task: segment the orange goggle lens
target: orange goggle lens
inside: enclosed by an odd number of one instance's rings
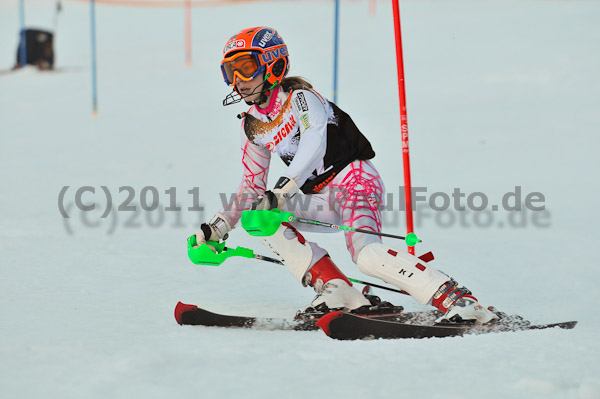
[[[251,80],[262,72],[264,68],[261,68],[256,54],[249,52],[243,52],[226,59],[222,62],[221,67],[225,81],[230,86],[234,84],[236,77],[246,81]]]

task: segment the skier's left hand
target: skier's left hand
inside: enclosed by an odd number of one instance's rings
[[[253,202],[251,206],[251,210],[270,210],[278,208],[278,200],[276,196],[273,191],[267,190],[264,194],[256,198]]]
[[[287,199],[291,198],[297,193],[299,188],[296,182],[292,179],[283,175],[276,184],[273,190],[267,190],[263,195],[256,198],[253,202],[251,208],[253,210],[271,210],[276,208],[281,209],[284,205]]]

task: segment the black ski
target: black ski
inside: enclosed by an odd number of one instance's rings
[[[184,304],[179,302],[175,309],[175,319],[181,325],[210,326],[216,327],[241,328],[267,330],[297,330],[306,331],[319,329],[316,324],[319,319],[323,316],[323,313],[310,314],[301,319],[273,318],[267,318],[218,314],[198,307],[194,305]],[[420,312],[404,312],[402,307],[392,305],[388,307],[374,307],[372,311],[367,309],[361,312],[361,317],[369,319],[388,320],[398,322],[408,322],[421,324],[425,323],[432,322],[442,314],[436,310]]]
[[[405,323],[396,321],[371,319],[348,313],[338,311],[329,313],[321,318],[317,324],[331,338],[342,340],[373,339],[429,338],[436,337],[449,337],[498,332],[532,330],[552,328],[557,327],[565,329],[573,329],[578,321],[547,324],[533,325],[528,322],[517,317],[507,317],[493,324],[479,326],[471,325],[417,324]]]
[[[317,319],[307,319],[299,320],[279,318],[266,318],[242,316],[225,315],[211,312],[193,305],[184,304],[180,301],[175,308],[175,317],[177,322],[181,325],[196,325],[218,327],[231,327],[266,330],[318,330],[316,323]]]

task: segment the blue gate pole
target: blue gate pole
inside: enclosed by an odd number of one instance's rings
[[[20,34],[20,43],[21,43],[19,55],[19,61],[22,69],[27,65],[27,53],[26,36],[25,19],[25,15],[24,0],[20,0],[20,23],[21,27]]]
[[[95,0],[91,0],[90,3],[91,10],[90,14],[91,18],[91,46],[92,68],[92,112],[93,116],[97,116],[97,78],[96,55],[96,39],[95,16]]]
[[[338,86],[337,82],[338,78],[338,49],[339,15],[339,6],[340,0],[335,0],[335,11],[334,34],[334,66],[333,81],[334,79],[333,86],[333,102],[337,104],[337,94]]]

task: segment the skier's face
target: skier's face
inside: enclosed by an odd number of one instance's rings
[[[238,80],[236,86],[238,91],[244,98],[247,103],[252,103],[260,100],[262,85],[264,81],[264,72],[249,81]]]

